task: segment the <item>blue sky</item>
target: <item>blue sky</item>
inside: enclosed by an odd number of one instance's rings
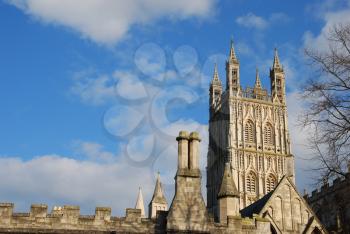
[[[220,78],[224,80],[224,61],[228,53],[230,40],[233,36],[237,55],[241,65],[241,80],[244,86],[254,84],[255,68],[259,68],[263,84],[268,89],[268,68],[272,63],[274,47],[278,48],[279,54],[286,71],[290,126],[297,171],[297,185],[300,191],[304,188],[311,189],[311,179],[305,169],[309,163],[300,159],[309,157],[309,151],[304,145],[307,133],[296,126],[298,114],[302,111],[303,103],[297,96],[303,82],[314,73],[306,64],[303,52],[304,47],[325,48],[324,35],[331,25],[350,18],[349,1],[293,1],[195,0],[190,2],[183,0],[172,2],[158,0],[150,1],[88,1],[2,0],[0,4],[0,103],[2,116],[0,123],[0,176],[7,179],[0,182],[0,200],[15,202],[18,210],[26,210],[34,201],[51,205],[78,204],[83,212],[91,213],[96,205],[112,206],[114,214],[123,215],[123,209],[134,205],[138,186],[142,184],[146,205],[152,193],[156,170],[161,172],[169,200],[173,194],[173,180],[176,164],[176,134],[180,129],[197,130],[202,133],[202,168],[205,164],[208,114],[208,83],[212,75],[214,62],[218,62]]]

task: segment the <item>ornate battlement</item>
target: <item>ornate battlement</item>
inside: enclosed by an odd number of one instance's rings
[[[268,93],[267,89],[260,89],[258,93],[255,91],[257,90],[253,88],[255,87],[249,87],[249,86],[243,91],[242,92],[242,97],[245,98],[250,99],[261,100],[267,102],[273,102],[271,95],[268,95]]]
[[[86,233],[87,230],[91,231],[106,232],[114,231],[119,233],[130,232],[132,226],[132,231],[141,233],[148,232],[154,232],[156,221],[155,219],[142,218],[140,209],[135,209],[127,208],[125,217],[115,217],[111,216],[111,207],[96,207],[94,215],[80,215],[80,206],[72,206],[54,207],[50,214],[48,211],[48,206],[44,204],[32,204],[29,213],[14,213],[14,203],[0,203],[0,230],[9,229],[16,230],[19,232],[25,230],[44,230],[48,229],[57,231],[70,230],[80,231]]]
[[[336,191],[341,190],[345,188],[350,186],[350,172],[348,172],[345,178],[337,178],[333,180],[331,185],[327,182],[322,185],[320,189],[316,189],[311,192],[311,195],[307,194],[308,193],[304,194],[304,198],[310,202],[308,203],[311,203],[318,200],[331,193],[335,193]]]

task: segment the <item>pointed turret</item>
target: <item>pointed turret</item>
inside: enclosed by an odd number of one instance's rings
[[[231,167],[230,163],[226,163],[219,192],[217,197],[219,202],[219,219],[221,223],[226,223],[227,221],[227,217],[230,216],[238,216],[240,215],[239,210],[239,200],[240,198],[239,193],[233,179],[233,176],[231,171]]]
[[[273,69],[282,69],[282,67],[280,63],[278,53],[277,48],[275,48],[274,53]]]
[[[215,63],[214,67],[214,71],[213,78],[211,82],[211,85],[220,85],[221,87],[221,80],[219,78],[217,64]]]
[[[233,39],[231,39],[231,43],[229,56],[229,60],[230,62],[234,62],[238,63],[238,60],[235,53]]]
[[[258,68],[256,68],[256,76],[255,83],[253,91],[255,99],[263,100],[267,100],[268,98],[267,90],[265,89],[263,89],[259,74]]]
[[[283,67],[280,62],[278,54],[277,49],[275,49],[274,56],[273,64],[271,69],[270,70],[271,90],[272,101],[276,103],[286,104],[285,103],[286,98],[285,91],[285,76],[284,72]]]
[[[260,79],[259,74],[258,68],[256,68],[256,75],[255,84],[255,88],[257,88],[261,89],[262,87]]]
[[[139,189],[139,190],[137,199],[135,207],[135,209],[140,209],[141,211],[141,216],[144,217],[145,217],[145,211],[143,198],[142,194],[142,190],[140,186]]]
[[[222,89],[222,85],[219,76],[216,62],[215,64],[214,68],[214,72],[212,80],[210,84],[209,92],[210,94],[210,111],[211,109],[210,114],[213,114],[215,111],[217,106],[220,102],[221,101]]]
[[[226,89],[230,90],[229,91],[230,96],[231,95],[235,92],[238,92],[240,88],[239,69],[239,62],[236,56],[233,43],[233,41],[231,38],[231,43],[229,57],[226,63]]]
[[[220,189],[218,194],[218,198],[229,197],[239,197],[239,193],[235,184],[233,180],[232,172],[231,171],[231,167],[229,163],[226,163],[225,166],[224,173],[221,184]]]
[[[149,217],[151,218],[155,218],[156,216],[157,211],[160,210],[166,211],[168,207],[168,204],[164,195],[161,182],[160,179],[160,173],[158,172],[156,183],[153,195],[150,203],[149,204]]]

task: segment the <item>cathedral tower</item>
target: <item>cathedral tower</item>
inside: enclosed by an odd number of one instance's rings
[[[294,181],[294,159],[290,151],[290,140],[287,119],[287,112],[285,90],[285,75],[276,50],[270,72],[271,90],[270,94],[263,86],[258,70],[256,70],[255,83],[254,87],[241,88],[240,81],[239,62],[236,56],[232,41],[230,51],[226,64],[226,90],[222,90],[216,66],[214,70],[214,76],[210,88],[210,108],[209,133],[209,145],[207,163],[207,204],[209,212],[213,213],[215,218],[219,220],[219,202],[217,198],[225,169],[225,164],[229,163],[234,183],[237,187],[239,195],[239,209],[246,207],[272,190],[284,175],[290,176]]]

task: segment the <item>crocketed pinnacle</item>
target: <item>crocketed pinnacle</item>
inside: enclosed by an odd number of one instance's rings
[[[277,48],[275,48],[274,54],[273,69],[281,69],[282,67],[280,63],[280,60],[279,60]]]
[[[229,60],[230,62],[234,62],[237,63],[238,61],[235,53],[233,39],[231,39],[231,43],[229,56]]]
[[[239,193],[234,182],[233,177],[231,171],[230,165],[231,164],[227,163],[225,165],[224,173],[221,184],[220,189],[218,194],[218,198],[229,197],[239,197]]]
[[[142,194],[142,190],[140,186],[139,189],[139,190],[137,199],[135,207],[135,209],[140,209],[141,211],[141,216],[144,217],[145,217],[145,211],[143,198]]]
[[[262,87],[260,79],[259,74],[258,68],[256,68],[256,77],[255,84],[255,88],[257,88],[261,89]]]
[[[156,183],[153,196],[151,202],[163,204],[167,204],[167,202],[163,192],[162,185],[160,179],[160,173],[158,172]]]
[[[221,85],[221,81],[220,81],[218,73],[217,64],[215,63],[214,69],[213,80],[212,78],[211,84],[217,85]]]

